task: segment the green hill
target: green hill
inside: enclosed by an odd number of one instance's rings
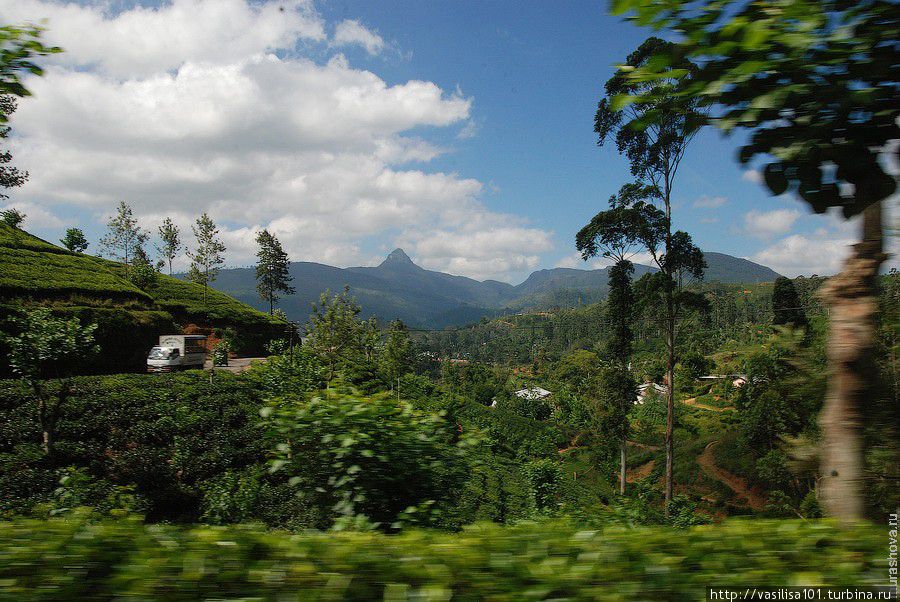
[[[35,306],[48,306],[61,315],[77,316],[84,323],[93,322],[98,324],[97,338],[102,350],[96,369],[104,371],[139,369],[143,367],[147,350],[163,332],[178,332],[188,324],[210,329],[234,328],[249,353],[259,352],[265,341],[282,333],[285,325],[269,316],[214,289],[209,289],[204,300],[204,290],[201,286],[161,274],[143,291],[126,278],[124,266],[115,262],[69,251],[0,222],[0,329],[7,330],[7,317],[20,309]],[[7,371],[4,362],[0,362],[0,375]]]

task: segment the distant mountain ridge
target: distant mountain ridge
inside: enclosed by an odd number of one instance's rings
[[[362,307],[364,316],[375,316],[381,320],[400,319],[412,327],[439,328],[462,324],[512,311],[574,305],[602,300],[608,293],[607,268],[591,270],[556,268],[534,271],[524,282],[514,285],[493,280],[482,281],[425,269],[415,264],[403,250],[398,248],[392,251],[379,266],[340,268],[312,262],[292,262],[289,267],[296,293],[282,299],[278,304],[292,320],[306,321],[313,303],[317,302],[323,291],[339,292],[347,285]],[[707,252],[706,280],[728,283],[750,283],[772,281],[780,275],[769,268],[747,260],[720,253]],[[254,268],[222,269],[213,287],[259,309],[267,308],[255,289]],[[656,270],[650,266],[635,265],[635,278]]]

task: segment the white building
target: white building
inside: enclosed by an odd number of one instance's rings
[[[551,392],[545,389],[538,387],[531,387],[533,388],[522,389],[514,393],[517,397],[528,400],[539,400],[544,399],[551,395]]]
[[[652,392],[660,396],[664,396],[667,394],[668,390],[666,386],[655,383],[644,383],[638,386],[638,393],[634,403],[636,405],[644,403],[646,396]]]

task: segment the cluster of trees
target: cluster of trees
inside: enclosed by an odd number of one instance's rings
[[[864,408],[873,388],[867,373],[876,349],[878,271],[886,257],[884,251],[881,203],[895,191],[898,183],[887,167],[900,131],[896,98],[896,47],[891,41],[900,33],[895,4],[884,0],[868,0],[862,3],[798,0],[772,5],[740,0],[724,2],[655,2],[648,0],[620,0],[612,4],[617,12],[628,12],[639,22],[679,33],[678,42],[656,48],[651,59],[622,73],[632,88],[619,91],[612,102],[620,108],[641,107],[644,113],[634,124],[638,130],[652,131],[665,126],[668,106],[692,103],[699,109],[696,128],[709,123],[727,132],[743,128],[749,135],[738,156],[742,164],[760,158],[767,162],[763,169],[765,186],[775,196],[792,191],[818,213],[838,207],[846,218],[862,215],[862,236],[840,274],[829,281],[821,293],[830,307],[829,388],[820,422],[823,433],[823,501],[829,513],[851,521],[864,516]]]

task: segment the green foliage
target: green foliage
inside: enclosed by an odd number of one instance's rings
[[[695,351],[684,354],[680,360],[681,366],[686,370],[685,375],[688,379],[693,380],[708,374],[713,367],[713,363],[703,355]]]
[[[408,330],[403,321],[395,320],[390,323],[386,337],[385,344],[380,356],[381,369],[392,388],[398,379],[412,370],[414,360],[413,349]]]
[[[280,242],[277,238],[264,229],[256,236],[256,241],[259,246],[257,253],[258,262],[255,271],[257,283],[257,290],[264,301],[268,301],[271,315],[274,311],[274,305],[279,297],[278,293],[292,294],[296,291],[290,284],[292,279],[289,272],[289,259]]]
[[[107,232],[100,241],[100,246],[110,257],[124,265],[126,277],[129,272],[129,267],[135,258],[137,251],[143,247],[149,236],[149,232],[142,229],[134,217],[132,208],[122,200],[118,206],[115,214],[107,221]]]
[[[789,490],[793,478],[787,466],[788,459],[782,450],[772,449],[756,461],[756,473],[761,481],[768,487],[774,489]]]
[[[224,263],[223,254],[226,248],[219,238],[219,231],[213,220],[204,212],[192,227],[192,231],[196,239],[196,246],[194,252],[188,252],[191,262],[188,278],[191,282],[201,285],[204,293],[203,298],[205,304],[207,299],[209,286],[216,278],[221,267]]]
[[[45,521],[23,520],[0,524],[0,596],[10,600],[45,599],[195,599],[199,598],[264,599],[288,598],[374,600],[400,596],[410,598],[524,599],[661,600],[703,599],[707,587],[751,582],[853,586],[882,584],[885,572],[883,527],[865,525],[842,529],[820,521],[729,521],[717,527],[696,527],[674,532],[669,528],[590,530],[563,522],[505,528],[484,524],[456,534],[414,531],[390,536],[374,533],[312,533],[299,536],[266,532],[250,527],[201,527],[145,526],[136,521],[92,523],[74,519]]]
[[[212,361],[214,366],[228,366],[228,356],[231,349],[231,346],[228,341],[222,340],[215,345],[212,351]]]
[[[29,24],[20,26],[12,25],[5,25],[0,28],[0,95],[28,96],[30,93],[21,82],[22,74],[43,75],[43,70],[35,61],[36,57],[62,52],[61,48],[45,46],[41,41],[43,28]],[[0,113],[0,123],[6,123],[6,116]]]
[[[145,290],[153,285],[157,280],[157,272],[143,248],[137,247],[135,250],[134,257],[131,268],[127,272],[127,276],[129,281],[140,289]]]
[[[823,512],[814,491],[809,491],[804,497],[800,505],[800,512],[803,517],[810,519],[822,518]]]
[[[366,399],[339,396],[328,399],[314,398],[308,401],[282,398],[269,403],[263,410],[274,456],[270,471],[287,475],[300,496],[314,501],[316,507],[331,508],[331,519],[340,523],[361,518],[383,529],[393,529],[408,524],[435,525],[445,510],[453,505],[455,497],[468,472],[468,449],[478,441],[468,433],[460,437],[443,417],[417,410],[408,404],[378,397]]]
[[[38,504],[57,503],[58,471],[74,467],[88,474],[99,492],[108,487],[130,487],[150,521],[197,521],[200,517],[205,481],[256,466],[262,471],[266,451],[258,412],[263,402],[254,380],[222,372],[211,382],[205,373],[193,371],[163,375],[127,375],[73,378],[69,383],[68,396],[56,423],[54,453],[45,459],[39,448],[41,429],[37,409],[23,386],[16,381],[0,381],[0,515],[31,513]],[[275,508],[256,514],[260,520],[272,520],[272,526],[288,526],[291,516],[278,515]],[[283,498],[290,502],[290,493],[280,498],[270,486],[260,507]],[[48,395],[56,395],[59,387],[47,382]],[[86,504],[96,505],[96,497],[85,497]]]
[[[526,418],[537,421],[547,421],[555,411],[555,404],[548,398],[538,399],[528,399],[522,398],[514,394],[506,393],[508,394],[502,394],[494,398],[496,402],[495,408],[503,411],[507,411]]]
[[[59,242],[69,251],[77,253],[82,253],[86,251],[89,245],[89,244],[81,229],[72,227],[74,228],[67,228],[65,235]]]
[[[350,296],[348,287],[340,293],[331,296],[329,291],[323,292],[319,303],[313,306],[313,312],[307,327],[308,345],[322,360],[328,367],[327,381],[331,381],[341,363],[353,362],[361,356],[364,330],[363,325],[358,318],[361,308]]]
[[[32,386],[38,387],[40,379],[64,377],[99,350],[94,343],[95,324],[82,325],[77,319],[62,319],[55,317],[49,309],[39,308],[24,313],[19,317],[9,319],[18,334],[13,336],[1,335],[9,353],[9,363],[12,371]]]
[[[797,291],[792,280],[782,277],[775,279],[772,299],[773,325],[788,326],[804,329],[809,325]]]
[[[629,428],[629,423],[627,415],[633,406],[637,393],[637,384],[626,366],[617,363],[605,367],[601,373],[596,394],[596,401],[592,408],[592,421],[593,431],[603,443],[603,456],[611,457],[625,439]]]
[[[742,426],[746,437],[752,448],[759,450],[761,454],[775,446],[782,434],[795,435],[811,427],[815,420],[824,397],[825,379],[825,356],[820,341],[814,341],[811,346],[804,346],[802,332],[796,332],[789,329],[780,329],[770,339],[767,349],[749,356],[745,365],[749,380],[739,391],[736,402],[741,414]]]
[[[112,516],[143,512],[146,508],[144,501],[136,494],[133,486],[127,485],[123,486],[115,485],[107,481],[95,479],[86,469],[71,466],[59,470],[59,487],[54,491],[51,499],[48,503],[40,504],[35,508],[36,513],[54,516],[69,514],[81,507],[90,507],[95,516]]]
[[[169,275],[172,276],[172,263],[182,249],[183,245],[180,236],[180,230],[168,216],[158,228],[158,234],[160,242],[157,246],[157,251],[167,266]]]
[[[256,366],[249,372],[248,377],[254,380],[262,392],[270,396],[277,397],[314,391],[322,388],[325,384],[326,369],[317,355],[306,346],[297,347],[292,350],[286,349],[282,354],[269,357],[266,363]]]
[[[452,394],[464,397],[482,405],[489,406],[496,397],[500,396],[502,401],[507,401],[506,372],[499,370],[487,365],[478,363],[460,364],[445,362],[441,369],[441,380],[443,387]]]
[[[0,212],[0,219],[7,225],[12,228],[20,228],[27,216],[22,212],[14,208],[6,209]],[[1,169],[10,169],[4,167]]]
[[[560,488],[562,476],[558,462],[547,458],[542,458],[526,463],[524,469],[529,486],[530,495],[535,509],[539,512],[549,512],[557,507],[557,498]]]
[[[697,505],[689,497],[682,495],[675,495],[668,504],[668,522],[673,526],[679,528],[684,528],[709,523],[708,519],[697,514]]]
[[[201,509],[201,521],[211,524],[224,524],[244,522],[253,519],[259,499],[261,484],[261,471],[255,470],[240,472],[233,472],[229,470],[220,476],[208,480],[200,484],[203,498]]]
[[[632,99],[651,108],[668,97],[674,87],[679,99],[715,108],[708,121],[728,132],[740,127],[752,132],[738,155],[743,164],[763,154],[769,161],[763,173],[766,185],[775,196],[792,189],[818,212],[840,206],[847,217],[860,213],[867,205],[888,197],[896,188],[895,178],[886,167],[892,141],[900,137],[896,96],[896,47],[888,41],[900,37],[895,3],[888,0],[854,2],[798,0],[763,4],[745,0],[656,2],[649,0],[616,0],[613,4],[615,12],[634,12],[639,23],[679,31],[678,43],[659,46],[649,62],[620,76],[634,87],[651,85],[663,79],[672,83],[666,94]],[[673,73],[670,68],[684,64],[685,59],[699,61],[689,72]]]

